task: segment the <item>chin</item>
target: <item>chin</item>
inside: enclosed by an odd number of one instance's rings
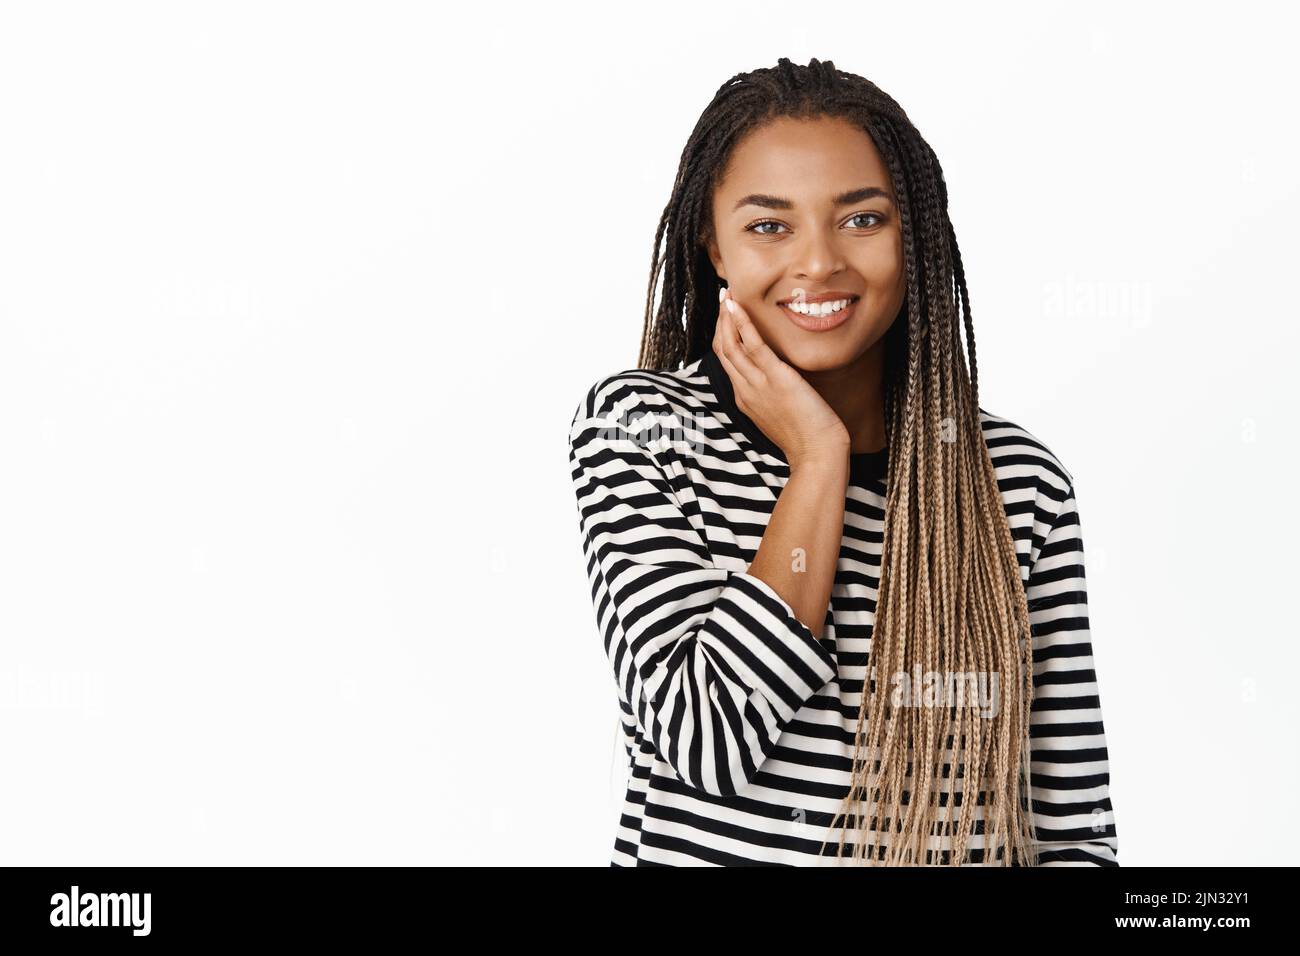
[[[830,333],[797,332],[793,340],[781,343],[782,359],[793,367],[806,372],[818,372],[835,370],[851,364],[861,353],[862,349],[855,339],[848,337],[833,341],[828,337]]]

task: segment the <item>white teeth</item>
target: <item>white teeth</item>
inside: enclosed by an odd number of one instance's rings
[[[787,308],[798,313],[813,316],[823,316],[832,314],[846,308],[851,300],[844,299],[822,303],[788,303]]]

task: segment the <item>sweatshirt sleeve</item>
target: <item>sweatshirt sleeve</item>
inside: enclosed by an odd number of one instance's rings
[[[635,714],[638,728],[679,779],[691,787],[716,796],[732,796],[752,781],[796,712],[837,674],[830,642],[817,638],[773,588],[756,576],[715,566],[699,527],[689,519],[660,460],[664,453],[662,432],[628,387],[607,379],[591,387],[571,422],[569,458],[596,621],[619,693]]]
[[[1117,838],[1109,791],[1108,757],[1089,630],[1082,534],[1072,481],[1032,568],[1026,592],[1032,633],[1035,695],[1031,710],[1031,797],[1040,866],[1084,865],[1117,866]]]

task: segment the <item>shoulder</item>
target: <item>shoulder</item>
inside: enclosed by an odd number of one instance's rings
[[[605,422],[638,419],[645,415],[692,416],[700,414],[705,408],[705,400],[708,396],[707,378],[696,361],[679,370],[627,369],[602,376],[583,391],[571,418],[571,432],[577,431],[584,423],[594,420]]]
[[[1047,510],[1058,513],[1065,500],[1074,495],[1074,477],[1052,448],[1034,432],[1015,421],[980,408],[981,426],[998,481],[1005,493],[1015,490],[1030,491]]]

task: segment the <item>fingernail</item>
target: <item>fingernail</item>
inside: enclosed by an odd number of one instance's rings
[[[726,287],[720,287],[719,292],[719,301],[720,303],[725,299],[726,295]]]
[[[726,307],[728,311],[734,314],[737,310],[737,307],[734,301],[728,298],[725,302]]]

